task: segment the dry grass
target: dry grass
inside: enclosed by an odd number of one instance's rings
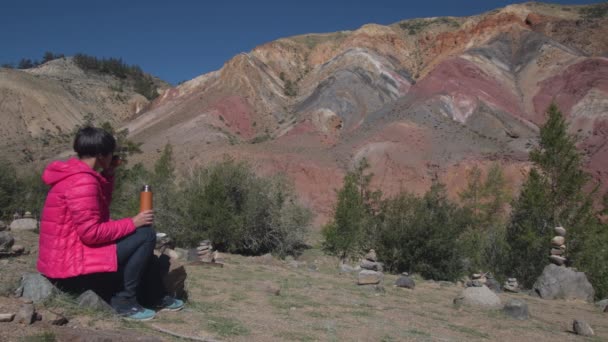
[[[350,340],[393,341],[532,340],[536,341],[579,340],[581,338],[566,331],[573,318],[585,320],[591,324],[600,340],[608,337],[608,323],[605,316],[594,305],[582,302],[548,301],[523,295],[500,294],[503,302],[511,298],[524,299],[529,305],[532,318],[526,321],[518,321],[507,318],[499,312],[466,307],[459,309],[452,308],[452,300],[462,289],[453,285],[418,280],[415,291],[392,287],[397,276],[385,275],[384,292],[355,285],[355,274],[339,274],[336,260],[314,249],[306,252],[299,260],[307,263],[296,268],[281,260],[230,255],[224,268],[188,266],[190,301],[182,312],[161,312],[153,322],[157,325],[184,335],[212,337],[227,341],[339,341]],[[168,335],[161,334],[145,323],[129,322],[111,316],[78,309],[70,297],[60,296],[39,307],[44,316],[45,310],[61,311],[70,318],[70,326],[90,329],[138,332],[143,335],[152,335],[171,341],[176,339]],[[59,328],[47,326],[41,321],[25,329],[2,329],[0,339],[20,341],[29,336],[36,340],[61,335]],[[10,260],[9,266],[15,271],[32,266],[33,255],[21,257],[22,261]],[[16,299],[0,297],[0,311],[14,310],[19,306]],[[269,284],[281,289],[279,296],[268,290]]]

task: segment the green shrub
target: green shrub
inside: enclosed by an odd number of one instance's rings
[[[447,199],[444,185],[435,183],[431,188],[422,198],[406,193],[402,193],[394,198],[384,201],[380,217],[380,221],[376,243],[376,251],[381,261],[385,262],[387,269],[393,272],[400,272],[404,271],[421,274],[423,277],[438,280],[455,280],[463,274],[463,254],[458,242],[459,235],[463,228],[470,224],[470,219],[466,212]]]
[[[309,227],[311,216],[310,212],[297,204],[293,191],[282,177],[263,178],[256,176],[248,164],[228,159],[206,168],[199,167],[186,175],[179,194],[181,215],[181,223],[168,231],[182,244],[193,246],[203,239],[210,239],[218,249],[233,253],[252,254],[256,255],[271,252],[281,255],[297,253],[304,243],[304,237]]]
[[[18,194],[17,173],[13,166],[5,160],[0,160],[0,219],[7,218],[13,213],[11,211],[15,209],[15,204]]]

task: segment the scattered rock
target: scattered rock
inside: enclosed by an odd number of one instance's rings
[[[23,218],[33,218],[33,216],[31,212],[27,211],[26,211],[23,216]]]
[[[551,255],[556,255],[560,256],[564,254],[565,251],[559,248],[557,248],[553,247],[551,250]]]
[[[67,318],[61,314],[54,313],[50,313],[50,317],[49,321],[52,325],[56,325],[61,326],[65,325],[69,322]]]
[[[377,255],[374,249],[370,249],[370,251],[366,254],[364,258],[367,260],[374,262],[378,261],[377,260]]]
[[[371,261],[367,259],[365,259],[361,261],[360,266],[363,269],[371,270],[381,272],[383,271],[383,267],[382,263],[376,262]]]
[[[472,277],[473,280],[477,280],[481,279],[481,274],[475,273],[477,274],[473,274]]]
[[[281,289],[278,285],[270,283],[267,283],[265,287],[265,291],[270,294],[272,295],[279,296],[281,292]]]
[[[604,312],[608,306],[608,299],[604,299],[595,303],[595,305],[599,307],[602,312]]]
[[[77,298],[78,303],[79,307],[88,308],[99,311],[112,312],[114,311],[111,306],[100,297],[92,290],[88,290],[83,293]]]
[[[566,232],[565,228],[561,227],[555,227],[554,230],[558,237],[559,236],[564,237],[566,236]]]
[[[38,229],[38,223],[35,219],[31,218],[21,218],[23,219],[18,219],[13,221],[10,225],[10,229],[14,231],[34,231]]]
[[[36,303],[43,301],[53,296],[54,294],[60,291],[45,277],[38,273],[27,273],[22,276],[20,288],[19,287],[18,291],[22,297],[31,300]]]
[[[507,315],[515,319],[521,320],[525,320],[529,318],[529,313],[527,304],[523,300],[515,299],[511,299],[505,304],[503,308],[503,312]]]
[[[378,284],[382,281],[383,277],[382,273],[370,270],[362,270],[358,275],[358,285],[369,285]]]
[[[37,316],[35,310],[35,308],[33,304],[22,304],[21,308],[20,308],[15,317],[15,320],[17,323],[30,325],[31,324],[36,320]]]
[[[565,241],[565,238],[562,236],[556,236],[551,240],[551,244],[554,246],[558,247],[564,245]]]
[[[583,336],[593,336],[595,335],[593,330],[589,324],[584,321],[580,320],[574,320],[572,324],[573,328],[573,331],[577,334]]]
[[[404,276],[402,275],[396,280],[395,285],[398,287],[412,289],[416,288],[415,287],[415,281],[408,276]]]
[[[0,234],[0,252],[10,252],[12,247],[14,243],[14,239],[9,233],[5,231],[1,231]]]
[[[356,271],[355,268],[347,264],[341,263],[339,267],[341,273],[351,273]]]
[[[503,287],[503,288],[505,291],[506,292],[518,293],[520,292],[519,285],[516,278],[508,278]]]
[[[456,307],[460,307],[462,305],[475,306],[489,308],[493,309],[497,309],[501,307],[501,301],[499,297],[486,286],[480,287],[469,287],[463,290],[461,294],[455,298],[453,302]]]
[[[9,313],[7,314],[0,314],[0,322],[10,322],[14,320],[15,314],[13,313]]]
[[[583,272],[577,272],[570,268],[558,266],[551,264],[544,268],[542,273],[533,286],[533,290],[543,299],[581,299],[590,302],[594,299],[594,289]]]
[[[13,245],[11,249],[12,252],[16,254],[21,254],[25,252],[25,247],[21,245]]]

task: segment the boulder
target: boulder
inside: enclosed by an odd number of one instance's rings
[[[577,335],[586,336],[593,336],[595,335],[593,330],[589,324],[582,320],[574,320],[572,324],[573,328],[573,330]]]
[[[11,247],[13,246],[14,242],[14,238],[8,232],[4,231],[0,231],[0,252],[8,253],[11,252]]]
[[[566,232],[565,228],[561,227],[555,227],[554,230],[557,236],[565,237],[566,236]]]
[[[577,272],[570,268],[558,266],[551,264],[545,267],[541,275],[533,285],[533,291],[539,295],[542,299],[581,299],[591,302],[594,297],[594,289],[583,272]]]
[[[453,302],[456,307],[459,307],[463,305],[481,307],[491,309],[499,309],[501,306],[501,301],[499,297],[486,286],[480,287],[469,287],[463,290],[461,294],[455,298]]]
[[[564,245],[565,241],[565,238],[562,236],[556,236],[551,240],[551,244],[554,246],[558,247]]]
[[[565,251],[559,248],[554,248],[556,247],[552,248],[551,249],[551,255],[556,255],[560,256],[564,254]]]
[[[26,299],[28,299],[36,303],[41,302],[52,297],[52,296],[60,291],[45,277],[38,273],[27,273],[22,276],[21,280],[21,284],[17,291],[18,295]]]
[[[37,317],[34,305],[30,303],[25,303],[27,304],[23,304],[17,313],[15,317],[15,321],[18,323],[29,325],[33,323],[36,319]]]
[[[551,255],[549,258],[552,263],[558,266],[561,266],[565,264],[567,259],[561,256],[557,255]]]
[[[10,229],[14,231],[16,230],[25,231],[34,231],[38,229],[38,221],[32,218],[21,218],[23,219],[18,219],[13,221],[10,225]]]
[[[92,290],[88,290],[83,293],[77,298],[78,305],[83,308],[87,308],[92,309],[97,311],[110,312],[114,311],[111,306],[93,291]]]
[[[383,267],[382,263],[370,261],[370,260],[365,259],[361,261],[360,266],[363,269],[371,270],[381,272],[383,271]]]
[[[511,299],[503,306],[503,311],[506,315],[515,319],[521,320],[525,320],[529,318],[529,312],[527,304],[523,300],[515,299]]]
[[[401,275],[396,281],[395,284],[398,287],[412,289],[416,288],[415,287],[415,281],[408,276]]]
[[[359,273],[358,278],[358,284],[361,285],[371,285],[378,284],[382,281],[383,277],[383,273],[370,270],[363,270]]]

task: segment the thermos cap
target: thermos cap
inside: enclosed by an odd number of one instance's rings
[[[143,184],[142,191],[143,192],[151,192],[151,186],[147,184],[145,184],[144,186]]]

